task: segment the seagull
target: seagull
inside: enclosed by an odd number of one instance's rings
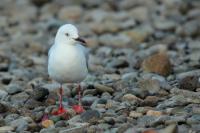
[[[84,80],[86,77],[88,73],[88,53],[86,47],[86,43],[80,36],[79,38],[78,30],[74,25],[70,24],[63,24],[58,30],[56,34],[54,43],[51,47],[48,54],[48,73],[50,77],[50,78],[54,80],[60,84],[59,93],[59,107],[57,111],[52,114],[57,115],[59,115],[68,111],[63,107],[63,90],[62,85],[65,83],[78,83],[78,98],[79,102],[78,105],[75,105],[71,107],[77,112],[75,113],[82,113],[84,110],[81,104],[81,92],[80,94],[81,87],[80,82]]]

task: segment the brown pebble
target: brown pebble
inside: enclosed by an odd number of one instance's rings
[[[54,122],[51,120],[47,120],[49,119],[42,121],[42,126],[45,128],[47,128],[54,125]]]
[[[155,54],[145,59],[144,60],[142,64],[142,69],[147,72],[151,72],[159,74],[164,76],[168,76],[172,71],[172,67],[169,59],[167,55],[168,54],[162,53],[158,53],[156,54]]]
[[[151,116],[156,116],[157,117],[162,115],[162,112],[158,111],[150,110],[148,111],[147,111],[146,115]]]

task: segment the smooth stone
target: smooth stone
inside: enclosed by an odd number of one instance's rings
[[[101,123],[97,125],[100,129],[104,131],[110,128],[112,126],[106,123]]]
[[[0,98],[1,100],[5,99],[8,94],[6,91],[2,90],[0,90]]]
[[[107,123],[111,125],[114,125],[115,123],[115,118],[111,117],[104,117],[103,120]]]
[[[195,69],[190,71],[184,72],[177,74],[177,79],[182,79],[188,76],[200,76],[200,70],[196,69],[195,71]]]
[[[59,129],[57,128],[51,127],[53,128],[45,128],[41,129],[39,133],[59,133]]]
[[[186,77],[185,77],[179,81],[179,83],[180,89],[184,89],[193,91],[197,88],[200,88],[200,77],[198,76],[188,76]]]
[[[107,86],[96,83],[95,82],[94,87],[97,91],[98,92],[103,93],[104,92],[108,92],[112,94],[114,91],[112,88]]]
[[[144,6],[140,6],[136,7],[130,10],[128,13],[132,18],[140,22],[143,22],[148,20],[149,19],[148,12],[148,8]]]
[[[86,132],[86,128],[83,126],[75,126],[77,127],[73,127],[68,129],[60,130],[59,133],[81,133]]]
[[[31,95],[33,99],[38,100],[36,101],[41,101],[45,100],[48,96],[49,94],[49,90],[45,88],[41,87],[38,87],[34,89]]]
[[[22,93],[18,93],[12,96],[11,98],[11,102],[17,104],[24,104],[24,103],[29,97],[29,95],[24,92],[20,92]]]
[[[86,112],[82,113],[80,117],[81,117],[81,119],[85,122],[93,122],[98,120],[101,116],[102,115],[98,112],[100,111],[94,110],[87,110]]]
[[[79,6],[67,6],[69,7],[65,7],[61,8],[61,9],[58,14],[58,18],[61,20],[65,20],[63,21],[68,20],[75,20],[76,21],[80,19],[83,12],[82,13],[82,8]],[[71,13],[72,11],[73,13],[74,14]]]
[[[162,52],[154,54],[149,57],[145,59],[144,60],[142,63],[142,69],[147,72],[151,72],[159,74],[164,76],[168,76],[172,71],[172,67],[170,61],[170,60],[167,54],[163,52],[161,53]],[[163,65],[160,65],[161,64]]]
[[[33,109],[39,106],[40,106],[44,105],[40,102],[33,99],[28,99],[25,104],[24,106],[29,109]]]
[[[188,133],[190,129],[189,130],[190,127],[188,125],[184,124],[180,125],[178,125],[178,131],[182,133]],[[198,126],[199,126],[199,125],[198,124]]]
[[[191,125],[196,124],[200,124],[200,115],[199,114],[195,114],[193,115],[189,118],[187,119],[187,123]]]
[[[120,124],[118,128],[117,133],[124,133],[127,129],[132,128],[132,125],[128,123],[123,123],[121,124]],[[133,133],[134,133],[134,132],[133,131]]]
[[[143,116],[143,114],[135,111],[130,111],[129,116],[130,117],[134,118],[138,118],[142,116]]]
[[[196,132],[200,132],[200,124],[194,124],[190,125],[192,126],[192,131]]]
[[[155,96],[147,96],[144,100],[144,105],[149,106],[151,106],[152,107],[157,105],[160,99],[159,97]]]
[[[138,125],[143,126],[141,127],[152,126],[155,124],[156,117],[152,116],[143,116],[139,118],[138,119]]]
[[[185,123],[186,122],[186,118],[187,116],[183,114],[182,116],[171,116],[171,118],[167,120],[165,120],[165,124],[169,124],[180,123]]]
[[[14,131],[14,128],[11,126],[3,126],[1,127],[0,128],[0,133],[5,133]]]
[[[129,63],[125,60],[119,59],[115,59],[113,60],[107,64],[107,67],[115,68],[120,69],[121,68],[125,68],[129,66]]]
[[[6,91],[10,94],[12,95],[22,91],[23,90],[22,87],[17,84],[10,84],[6,87]]]
[[[7,115],[4,119],[6,124],[7,125],[18,118],[20,116],[17,114],[11,114]]]
[[[104,23],[96,22],[91,24],[91,28],[96,34],[111,33],[115,33],[119,31],[120,29],[120,23],[108,20],[109,21],[104,21]]]
[[[114,35],[108,34],[104,34],[99,37],[99,42],[104,45],[108,46],[119,47],[123,47],[127,45],[131,42],[131,40],[127,35],[123,34]]]
[[[158,109],[162,109],[168,107],[182,106],[188,104],[188,102],[186,98],[182,95],[176,95],[174,96],[169,99],[159,103],[157,106]]]
[[[92,105],[93,102],[97,99],[99,99],[97,97],[93,96],[84,96],[84,98],[83,96],[81,100],[82,102],[82,103],[84,106],[88,106]]]
[[[150,95],[154,95],[159,93],[158,92],[160,91],[160,86],[159,81],[150,79],[146,79],[148,80],[139,80],[137,84],[138,84],[138,86],[141,90],[145,92],[146,90]]]
[[[131,73],[126,73],[122,75],[122,80],[126,80],[124,81],[130,80],[134,80],[132,81],[136,80],[138,73],[136,72],[129,72]]]
[[[174,21],[166,20],[155,20],[154,24],[156,29],[161,30],[165,30],[163,31],[169,30],[167,31],[174,30],[176,27],[176,23]]]
[[[158,117],[162,115],[163,113],[161,111],[149,110],[148,110],[146,114],[148,116],[154,116]]]
[[[17,119],[11,122],[10,125],[11,126],[14,128],[16,128],[16,131],[19,132],[23,131],[28,129],[28,123],[24,118],[20,118],[18,119]]]
[[[136,46],[133,44],[139,44],[143,42],[145,42],[146,39],[153,33],[153,29],[150,25],[146,24],[144,24],[142,25],[137,27],[132,30],[126,29],[128,30],[125,30],[122,32],[123,34],[128,36],[132,41],[133,46]]]
[[[0,113],[4,113],[8,111],[8,106],[4,103],[0,103]]]
[[[139,106],[137,105],[142,105],[143,104],[143,100],[139,98],[132,94],[126,94],[122,97],[122,101],[125,102],[126,102],[132,105]]]
[[[66,127],[67,126],[64,120],[59,120],[61,121],[57,121],[55,124],[56,129],[58,127]]]

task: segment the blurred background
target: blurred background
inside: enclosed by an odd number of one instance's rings
[[[111,111],[112,120],[105,118],[107,125],[103,125],[101,131],[105,131],[109,132],[114,131],[124,132],[129,128],[135,126],[139,126],[134,130],[143,131],[149,127],[156,129],[161,129],[166,127],[170,122],[163,122],[159,125],[151,118],[145,116],[148,110],[159,110],[161,114],[157,112],[159,116],[169,108],[173,108],[180,107],[181,113],[177,110],[169,113],[168,118],[171,113],[174,118],[169,118],[173,122],[180,123],[173,128],[178,128],[180,133],[186,133],[190,130],[200,132],[200,116],[199,111],[187,113],[187,109],[200,109],[199,104],[199,95],[195,100],[191,95],[200,91],[200,85],[199,81],[200,71],[200,0],[0,0],[0,96],[2,108],[5,106],[11,107],[16,110],[20,109],[25,111],[14,113],[20,116],[31,116],[33,123],[38,123],[41,117],[35,118],[30,115],[39,112],[44,113],[45,108],[55,105],[56,97],[56,93],[50,85],[53,82],[48,78],[47,67],[48,50],[54,42],[54,38],[58,28],[63,24],[70,23],[78,27],[81,36],[86,39],[90,53],[89,59],[90,74],[83,84],[84,88],[86,105],[90,107],[94,101],[103,98],[112,101],[115,108]],[[104,83],[116,80],[122,80],[106,85],[110,87],[108,90],[100,90],[100,93],[88,91],[98,89],[93,86],[94,83]],[[35,124],[32,129],[29,122],[25,128],[16,129],[20,132],[24,130],[32,132],[38,132],[42,129],[41,125]],[[10,125],[10,121],[5,119],[14,112],[6,110],[7,113],[0,117],[0,121],[5,121],[0,126]],[[65,88],[66,94],[71,97],[75,97],[75,90],[72,86]],[[49,97],[45,103],[40,101],[47,95],[49,90]],[[36,91],[38,86],[42,86],[47,89]],[[192,100],[188,101],[183,98],[188,96]],[[32,95],[37,97],[31,100],[28,98]],[[143,106],[149,106],[150,108],[141,110]],[[34,93],[42,93],[39,98]],[[182,95],[182,89],[187,91]],[[174,87],[178,87],[178,90],[173,90]],[[155,115],[154,113],[150,112],[150,116]],[[39,105],[44,108],[38,109]],[[179,114],[179,118],[174,117]],[[151,125],[152,120],[155,123]],[[139,99],[135,98],[136,95]]]

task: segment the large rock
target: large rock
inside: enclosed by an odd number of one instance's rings
[[[145,59],[144,60],[142,63],[142,67],[144,71],[156,73],[164,76],[168,76],[172,71],[172,67],[168,56],[164,53],[159,53],[155,54]]]

